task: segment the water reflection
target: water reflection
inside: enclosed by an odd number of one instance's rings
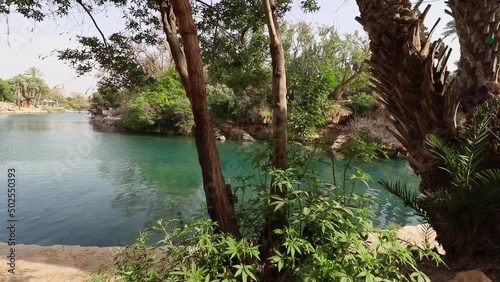
[[[13,166],[20,171],[19,184],[19,219],[23,224],[23,230],[19,234],[19,242],[29,244],[73,244],[106,246],[130,244],[142,230],[161,218],[168,219],[180,216],[187,218],[197,215],[206,216],[205,209],[201,207],[205,201],[200,170],[193,138],[169,138],[151,135],[126,134],[95,131],[85,114],[61,114],[63,115],[11,116],[0,118],[0,171]],[[360,183],[356,190],[376,198],[378,202],[373,210],[375,218],[381,226],[391,221],[401,224],[413,223],[417,220],[408,208],[403,207],[396,198],[380,188],[376,183],[379,179],[396,180],[403,177],[415,188],[419,179],[414,176],[404,160],[392,161],[384,161],[363,166],[364,170],[371,175],[374,181],[368,190]],[[252,148],[252,144],[226,141],[218,144],[223,172],[227,181],[233,184],[236,176],[256,174],[253,168],[235,148],[239,147]],[[319,165],[315,171],[326,181],[332,181],[332,172],[328,165]],[[6,214],[6,207],[4,202],[0,207],[0,214]],[[6,230],[0,229],[0,238],[6,238]],[[1,189],[0,198],[6,198],[6,189]],[[0,182],[6,183],[5,175],[0,173]],[[336,166],[340,173],[342,161]]]

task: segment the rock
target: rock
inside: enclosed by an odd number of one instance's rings
[[[407,244],[414,245],[425,248],[426,243],[429,243],[431,249],[436,249],[442,256],[445,252],[441,245],[436,241],[436,234],[434,230],[430,226],[426,224],[420,224],[415,226],[405,226],[401,228],[397,231],[397,237]]]
[[[244,132],[240,137],[240,141],[247,142],[253,142],[255,141],[253,137],[248,134],[249,133]]]
[[[234,128],[228,128],[229,130],[229,139],[232,140],[248,142],[253,142],[255,141],[253,137],[244,130],[240,128],[236,127]]]
[[[343,124],[347,122],[352,116],[352,111],[346,108],[341,107],[337,107],[330,110],[327,120],[329,123],[338,124]]]
[[[213,129],[213,130],[215,138],[215,140],[222,141],[226,141],[226,137],[222,134],[220,129],[216,128]]]
[[[334,142],[331,147],[332,151],[339,151],[342,145],[349,140],[350,137],[348,135],[340,134],[340,136],[339,134]]]
[[[455,277],[451,280],[447,281],[450,282],[491,282],[493,281],[489,278],[482,272],[478,270],[472,270],[468,271],[465,271],[457,273]]]

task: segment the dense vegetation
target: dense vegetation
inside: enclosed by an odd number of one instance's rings
[[[329,118],[332,107],[340,99],[355,99],[352,106],[342,106],[353,109],[356,115],[361,115],[366,111],[374,108],[375,100],[369,89],[369,75],[363,62],[369,57],[367,40],[357,33],[341,35],[331,26],[312,26],[304,22],[288,23],[284,26],[283,38],[287,59],[286,70],[288,74],[287,84],[290,107],[290,125],[298,131],[307,130],[311,135],[315,133],[317,128],[326,124]],[[170,95],[168,103],[179,104],[179,113],[172,113],[179,118],[165,118],[165,92],[150,89],[171,88],[169,82],[164,80],[167,74],[178,80],[177,88],[182,86],[178,76],[168,70],[173,68],[160,56],[154,57],[163,50],[164,42],[157,40],[143,40],[153,46],[148,48],[138,43],[136,37],[119,33],[110,35],[106,44],[112,49],[113,63],[109,62],[106,46],[96,38],[80,38],[81,48],[61,50],[59,54],[60,58],[69,62],[82,74],[90,72],[93,61],[98,64],[106,75],[100,80],[98,92],[94,93],[92,101],[98,106],[118,108],[114,115],[122,117],[126,127],[131,130],[184,135],[191,135],[191,116],[180,113],[187,107],[187,99],[181,95]],[[267,45],[268,37],[264,32],[263,27],[254,27],[245,34],[246,38],[244,43],[226,35],[218,34],[220,42],[216,51],[212,50],[211,30],[205,30],[207,23],[200,23],[200,41],[205,68],[207,96],[210,115],[215,123],[230,121],[240,124],[270,124],[272,117],[271,80],[267,73],[271,70],[270,57]],[[239,24],[227,19],[228,30]],[[94,50],[89,55],[87,49]]]

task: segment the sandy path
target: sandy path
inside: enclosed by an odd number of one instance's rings
[[[0,281],[24,282],[35,281],[65,282],[70,281],[80,282],[88,280],[89,276],[93,271],[104,270],[109,268],[112,255],[117,249],[113,247],[89,247],[56,245],[52,246],[20,245],[16,245],[16,255],[15,274],[9,273],[8,258],[10,247],[4,243],[0,243]]]

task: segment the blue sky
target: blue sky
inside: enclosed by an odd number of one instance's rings
[[[92,93],[96,80],[93,76],[77,77],[76,73],[68,66],[58,60],[52,50],[78,46],[73,38],[77,35],[98,35],[88,16],[83,13],[77,6],[68,17],[48,19],[41,23],[35,23],[15,14],[0,17],[0,78],[7,79],[33,66],[40,68],[49,87],[63,87],[66,96],[72,92]],[[304,21],[321,24],[333,25],[342,33],[352,32],[356,30],[362,31],[362,27],[353,19],[360,14],[354,0],[319,0],[321,9],[318,13],[310,14],[302,14],[297,0],[293,10],[286,16],[289,21]],[[438,18],[442,18],[435,35],[435,40],[440,35],[445,24],[450,18],[444,11],[445,7],[444,0],[427,0],[423,3],[433,4],[431,10],[426,20],[426,26],[431,27]],[[103,31],[107,36],[121,27],[120,10],[111,9],[97,14],[96,20]],[[451,63],[459,60],[459,51],[458,40],[447,39],[446,43],[450,44],[453,49]],[[6,35],[9,28],[9,36]],[[454,68],[453,64],[449,66]]]

